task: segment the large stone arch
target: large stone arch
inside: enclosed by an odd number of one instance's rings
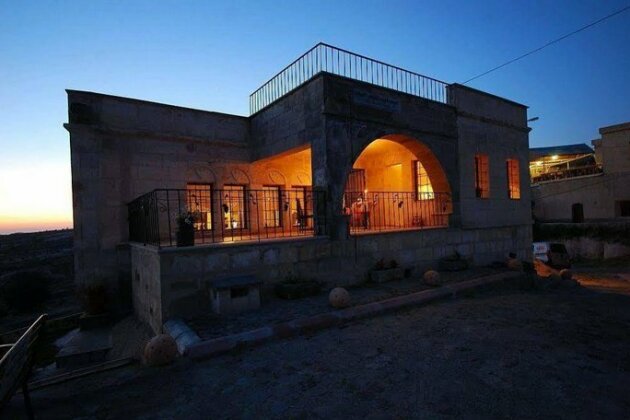
[[[451,188],[448,176],[438,158],[428,145],[417,139],[408,135],[395,133],[397,134],[384,134],[377,137],[364,140],[361,148],[354,148],[351,154],[349,164],[345,169],[345,175],[342,179],[346,180],[356,162],[371,144],[378,140],[388,140],[397,143],[409,151],[425,168],[433,186],[434,191],[438,192],[451,194]]]
[[[312,152],[313,186],[327,191],[329,232],[333,238],[343,239],[347,237],[346,221],[340,209],[343,209],[345,183],[356,159],[371,142],[377,139],[389,139],[408,146],[417,154],[430,162],[430,166],[439,166],[447,182],[452,202],[452,213],[449,223],[450,227],[459,226],[459,173],[458,140],[452,131],[419,131],[398,127],[390,127],[381,123],[352,120],[341,118],[327,117],[325,135],[312,141],[313,154]],[[445,183],[438,182],[437,188],[446,188]]]

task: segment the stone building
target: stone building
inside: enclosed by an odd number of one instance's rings
[[[599,128],[601,138],[592,140],[594,150],[585,145],[560,146],[555,148],[532,149],[531,153],[530,170],[532,174],[532,196],[534,203],[534,215],[537,220],[543,222],[626,221],[630,219],[630,189],[627,185],[630,181],[630,122],[616,125]],[[533,173],[536,168],[539,172]]]
[[[250,95],[250,115],[246,117],[191,109],[83,91],[68,90],[74,209],[76,282],[106,281],[115,296],[131,296],[136,314],[158,331],[165,319],[210,311],[212,281],[236,275],[253,275],[267,286],[290,275],[316,278],[335,285],[363,281],[378,260],[396,260],[410,275],[432,266],[438,259],[456,252],[478,265],[504,259],[511,252],[525,259],[531,259],[531,216],[528,174],[528,143],[527,108],[520,104],[458,84],[449,84],[323,44],[318,44]]]

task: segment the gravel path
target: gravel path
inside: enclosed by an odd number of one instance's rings
[[[31,393],[35,410],[44,418],[264,418],[569,418],[627,418],[630,411],[630,296],[578,288],[567,290],[485,292],[474,297],[448,301],[372,319],[308,336],[272,343],[258,348],[197,363],[181,360],[171,367],[150,369],[136,366],[89,377]],[[9,417],[23,415],[20,398],[16,396],[11,403]],[[621,288],[630,289],[630,283],[617,279]]]

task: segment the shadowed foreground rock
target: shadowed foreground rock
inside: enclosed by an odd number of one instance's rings
[[[89,377],[31,393],[35,410],[51,419],[82,416],[102,418],[320,418],[445,418],[450,417],[507,418],[626,418],[630,404],[630,364],[629,349],[630,296],[594,292],[585,288],[561,289],[528,292],[486,292],[471,299],[458,299],[367,320],[290,340],[273,342],[261,347],[196,363],[181,359],[172,366],[152,369],[135,366]],[[20,397],[12,400],[9,415],[22,416]],[[614,280],[625,290],[630,289],[630,283]]]

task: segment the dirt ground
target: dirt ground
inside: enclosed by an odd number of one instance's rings
[[[629,418],[630,411],[630,279],[624,277],[630,270],[627,265],[609,270],[598,268],[577,275],[588,287],[569,289],[523,291],[511,290],[488,292],[367,320],[313,335],[275,342],[253,349],[200,362],[183,360],[166,368],[129,367],[92,376],[33,392],[32,398],[36,413],[42,418],[326,418],[593,418]],[[13,399],[5,415],[15,419],[23,415],[20,396]]]

